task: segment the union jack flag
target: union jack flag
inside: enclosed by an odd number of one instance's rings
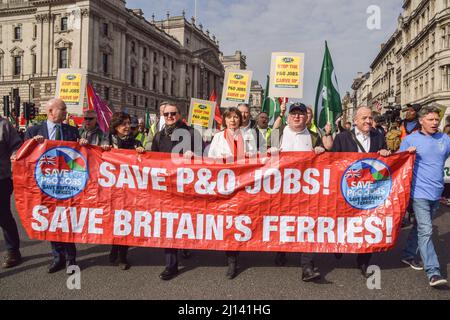
[[[362,174],[361,176],[361,169],[351,169],[345,174],[345,178],[347,179],[356,178],[361,178]]]
[[[56,165],[56,157],[43,156],[39,162],[39,166],[46,165]]]

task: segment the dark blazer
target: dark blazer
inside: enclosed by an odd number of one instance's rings
[[[172,134],[167,134],[167,126],[163,130],[158,132],[155,136],[151,147],[151,151],[154,152],[173,153],[175,146],[183,142],[183,137],[179,140],[172,140]],[[188,149],[198,156],[202,156],[203,148],[203,141],[201,136],[199,132],[192,127],[187,125],[181,121],[176,122],[176,129],[183,129],[187,131],[191,140],[189,146],[191,147]],[[183,151],[188,151],[187,149]],[[197,144],[194,142],[197,141]]]
[[[49,139],[49,135],[47,127],[47,122],[45,121],[39,124],[28,128],[25,135],[25,140],[28,140],[36,136],[40,135],[44,137],[45,139]],[[76,142],[80,137],[79,133],[77,128],[70,126],[71,125],[62,124],[61,127],[64,141],[72,141]]]
[[[354,140],[351,132],[355,132],[354,128],[352,131],[345,131],[337,135],[334,140],[332,152],[359,152],[358,145]],[[387,150],[386,142],[384,136],[376,130],[371,130],[370,135],[370,148],[369,153],[376,153],[383,149]]]

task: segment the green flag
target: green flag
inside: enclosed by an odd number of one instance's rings
[[[325,43],[325,52],[322,69],[317,91],[315,106],[315,118],[317,126],[322,129],[329,123],[332,125],[333,131],[337,130],[335,122],[338,119],[342,113],[342,107],[337,79],[334,68],[331,56],[326,41]]]
[[[279,100],[272,97],[270,97],[269,89],[270,83],[270,78],[271,77],[267,76],[266,90],[264,92],[261,111],[266,112],[269,116],[269,126],[272,127],[274,123],[280,114],[281,111],[280,108]]]
[[[144,117],[145,127],[146,129],[150,129],[151,125],[150,113],[149,109],[146,108],[145,113],[145,119]]]

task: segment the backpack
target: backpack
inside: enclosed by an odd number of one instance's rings
[[[387,146],[390,151],[395,152],[399,150],[400,149],[401,141],[401,131],[396,129],[391,129],[386,135],[386,142]]]

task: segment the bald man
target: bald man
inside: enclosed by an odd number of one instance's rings
[[[47,121],[45,121],[40,124],[28,128],[24,140],[33,139],[39,143],[42,143],[46,140],[73,141],[77,142],[80,138],[78,130],[74,127],[64,124],[63,123],[67,114],[67,109],[63,100],[54,98],[48,101],[45,108],[47,116]],[[75,244],[69,243],[51,242],[52,251],[54,259],[48,269],[48,273],[54,273],[65,268],[76,264],[76,249]]]

